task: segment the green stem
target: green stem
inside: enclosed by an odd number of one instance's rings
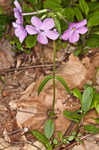
[[[56,56],[56,45],[54,40],[53,42],[53,51],[54,49],[53,55],[54,53],[53,58],[53,99],[52,110],[54,114],[55,104],[55,96],[56,92],[55,89],[55,70]]]

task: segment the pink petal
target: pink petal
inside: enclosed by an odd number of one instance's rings
[[[59,33],[54,30],[47,30],[49,31],[45,32],[46,36],[50,39],[52,40],[56,40],[59,36]]]
[[[68,40],[72,33],[73,32],[69,29],[67,29],[63,34],[61,37],[63,40]]]
[[[19,11],[22,12],[22,9],[18,1],[16,0],[14,2],[14,4]]]
[[[27,33],[23,26],[21,26],[15,29],[15,33],[16,37],[18,37],[20,42],[22,43],[27,35]]]
[[[78,41],[79,39],[79,34],[77,32],[73,32],[73,34],[69,37],[69,41],[70,43],[74,43]]]
[[[28,34],[33,35],[38,33],[36,29],[34,29],[36,28],[30,25],[26,25],[26,32],[27,30]]]
[[[20,11],[16,8],[14,8],[14,15],[17,20],[15,21],[19,24],[23,24],[23,17],[21,12],[18,12]]]
[[[48,44],[48,40],[44,33],[45,32],[41,33],[40,33],[37,38],[38,42],[45,45],[46,44]]]
[[[77,32],[81,34],[85,34],[88,30],[88,28],[86,27],[80,27],[82,28],[79,28],[78,27]]]
[[[38,17],[34,16],[31,18],[31,21],[32,25],[33,25],[39,29],[40,29],[41,25],[42,27],[42,22],[41,21]]]
[[[76,28],[82,27],[83,26],[87,24],[87,20],[85,19],[83,20],[78,23],[76,23]]]
[[[76,23],[69,23],[69,29],[71,29],[75,27],[76,27]]]
[[[48,18],[44,20],[40,29],[44,30],[48,30],[53,28],[55,25],[54,20],[52,18]]]

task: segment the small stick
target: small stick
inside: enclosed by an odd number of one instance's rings
[[[29,66],[24,66],[17,68],[10,68],[0,69],[0,75],[2,75],[2,74],[11,72],[23,70],[35,68],[41,68],[45,67],[48,68],[53,67],[53,64],[43,64],[39,65],[35,65]],[[55,67],[59,66],[59,64],[58,65],[57,63]]]

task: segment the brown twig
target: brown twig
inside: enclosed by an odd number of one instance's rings
[[[25,66],[24,66],[17,68],[10,68],[0,69],[0,75],[2,75],[6,73],[17,71],[29,69],[36,68],[46,68],[44,67],[48,68],[53,67],[53,64],[41,64],[39,65]],[[59,66],[58,62],[55,67],[58,67]]]

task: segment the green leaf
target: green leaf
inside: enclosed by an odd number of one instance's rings
[[[54,132],[54,123],[52,119],[48,119],[50,120],[47,120],[45,124],[44,131],[45,136],[49,139],[51,138]]]
[[[73,9],[75,13],[75,15],[78,21],[79,21],[83,20],[83,16],[79,8],[80,7],[74,7]]]
[[[58,144],[58,141],[55,137],[53,140],[53,144],[56,145]]]
[[[86,47],[89,48],[99,48],[99,35],[95,34],[91,34],[91,36],[90,34],[87,40],[86,38]]]
[[[93,98],[93,102],[95,108],[99,103],[99,93],[95,93],[94,97]]]
[[[61,2],[61,0],[46,0],[44,3],[44,8],[46,8],[56,11],[62,9]]]
[[[61,131],[59,131],[58,134],[59,139],[62,141],[63,140],[63,136]]]
[[[83,94],[82,97],[81,104],[82,110],[85,114],[90,108],[92,103],[94,92],[92,87],[89,87],[85,89]]]
[[[44,143],[44,145],[47,149],[48,150],[52,150],[52,144],[51,146],[50,142],[46,136],[45,136],[37,130],[33,130],[30,132],[34,135],[32,136],[35,136],[37,140],[41,142],[43,145]]]
[[[97,113],[99,114],[99,104],[97,104],[95,108],[96,108]]]
[[[73,8],[66,7],[64,10],[64,13],[63,14],[66,19],[70,22],[73,22],[75,13]]]
[[[68,139],[68,141],[73,141],[75,138],[75,136],[69,136]]]
[[[61,34],[61,27],[60,22],[58,18],[54,17],[54,21],[56,26],[56,28],[59,34]]]
[[[79,56],[81,54],[82,50],[81,46],[80,48],[79,46],[74,52],[74,56]]]
[[[88,15],[89,11],[89,8],[87,2],[84,0],[79,0],[79,2],[80,8],[81,8],[83,13],[85,13],[85,15]]]
[[[99,133],[99,128],[98,128],[94,125],[85,125],[84,128],[88,133],[94,134]]]
[[[71,95],[72,93],[67,84],[65,80],[60,76],[55,76],[55,80],[56,79],[61,82],[61,83],[64,87],[68,93],[69,94]]]
[[[89,2],[88,4],[90,12],[94,11],[99,9],[99,2]]]
[[[47,76],[40,84],[39,88],[38,89],[38,96],[46,84],[50,79],[53,79],[53,76]]]
[[[25,43],[27,48],[31,48],[35,46],[37,41],[37,36],[33,35],[35,36],[32,35],[30,35],[26,38]]]
[[[73,91],[73,95],[79,99],[81,100],[82,96],[80,90],[78,88],[74,88]]]
[[[73,112],[65,110],[64,112],[64,116],[73,121],[77,123],[79,123],[82,118],[82,115],[77,112]]]
[[[3,9],[0,5],[0,15],[4,14],[3,13]]]
[[[90,27],[91,27],[99,25],[99,11],[95,11],[97,12],[91,13],[93,14],[89,16],[88,22],[87,26]]]

